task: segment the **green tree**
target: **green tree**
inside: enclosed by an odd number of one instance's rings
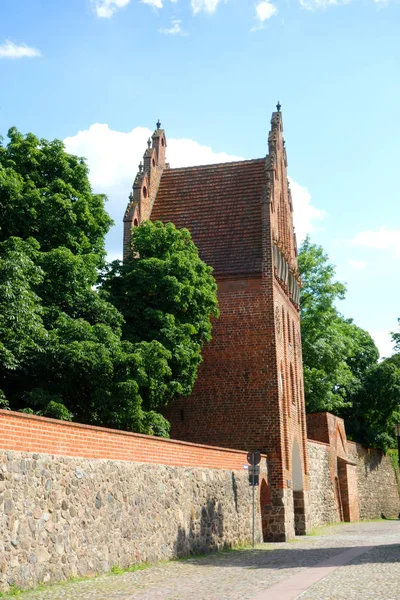
[[[42,352],[42,346],[46,338],[46,332],[42,320],[43,311],[39,298],[33,289],[43,280],[44,274],[40,267],[35,264],[33,257],[38,247],[37,243],[32,239],[25,241],[18,238],[12,237],[0,244],[0,372],[11,371],[19,368],[30,355]]]
[[[134,316],[143,322],[134,334],[115,305],[109,301],[106,289],[98,291],[99,269],[105,268],[104,236],[112,223],[104,208],[105,196],[92,193],[85,161],[65,152],[62,142],[41,140],[30,134],[24,136],[14,129],[10,129],[8,145],[0,147],[0,374],[1,379],[0,406],[65,419],[167,436],[170,427],[159,411],[174,394],[189,393],[195,378],[202,344],[210,337],[210,315],[217,314],[214,282],[209,269],[199,259],[188,232],[178,232],[171,226],[156,226],[146,243],[146,232],[152,232],[152,225],[141,228],[140,260],[131,263],[131,280],[125,291],[135,299],[137,310]],[[129,276],[129,269],[114,265],[106,279],[109,285],[114,276],[116,290]],[[163,271],[155,255],[146,262],[142,260],[152,248],[167,255],[170,268]],[[152,297],[157,287],[150,276],[153,271],[165,304],[155,304]],[[151,284],[144,297],[145,282]],[[136,267],[140,263],[145,270]]]
[[[85,254],[92,253],[100,259],[105,257],[104,238],[112,222],[104,208],[105,196],[93,193],[88,178],[88,168],[84,159],[66,153],[62,142],[58,140],[50,141],[39,139],[31,133],[25,136],[12,127],[8,133],[9,143],[5,146],[0,146],[0,242],[11,236],[27,239],[31,237],[36,239],[42,251],[48,251],[61,246],[69,249],[75,254]]]
[[[103,294],[124,316],[123,339],[133,344],[158,342],[168,353],[167,362],[168,370],[164,370],[165,379],[163,388],[148,386],[140,389],[146,409],[158,409],[176,395],[188,396],[192,391],[201,359],[201,351],[205,342],[211,339],[211,316],[218,316],[216,285],[211,269],[202,261],[187,229],[177,230],[174,225],[148,221],[133,230],[132,245],[132,259],[124,264],[117,261],[112,264],[111,269],[104,277],[102,286]]]
[[[379,353],[369,333],[356,326],[351,319],[344,319],[335,304],[344,297],[346,289],[343,284],[335,280],[335,269],[321,247],[313,244],[307,238],[300,249],[299,258],[299,267],[304,285],[301,296],[301,317],[306,407],[309,412],[328,410],[344,418],[348,437],[367,446],[379,448],[386,452],[390,448],[395,446],[393,426],[400,418],[400,353],[378,363]],[[400,352],[400,333],[392,333],[396,351]]]
[[[400,332],[393,332],[391,333],[392,339],[393,344],[394,342],[394,350],[398,355],[400,352]],[[400,326],[400,319],[399,317],[398,322],[399,328]]]
[[[396,447],[396,442],[394,436],[394,424],[400,422],[400,355],[398,354],[384,360],[380,363],[373,365],[365,374],[362,385],[352,399],[351,409],[345,410],[346,427],[351,438],[365,445],[380,448],[385,452],[391,448]]]
[[[304,373],[304,383],[307,412],[327,410],[337,414],[346,407],[351,406],[352,396],[361,388],[363,376],[370,366],[376,363],[379,355],[378,351],[370,335],[355,325],[351,319],[345,319],[339,312],[336,306],[337,301],[344,298],[346,290],[345,285],[335,280],[335,269],[321,247],[311,243],[310,239],[306,238],[301,247],[299,254],[299,268],[303,283],[300,302],[301,308],[301,321]]]

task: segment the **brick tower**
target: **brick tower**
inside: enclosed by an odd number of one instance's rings
[[[261,482],[260,495],[264,540],[283,541],[308,531],[308,500],[309,484],[299,311],[299,282],[296,241],[293,227],[291,195],[287,177],[287,161],[279,102],[272,116],[267,156],[261,159],[194,167],[171,169],[165,163],[166,138],[159,122],[144,156],[144,166],[139,167],[124,220],[124,256],[129,250],[130,228],[146,219],[159,220],[189,229],[204,261],[213,267],[218,286],[220,317],[213,325],[213,340],[203,349],[203,359],[193,393],[189,398],[176,399],[166,410],[166,416],[172,423],[171,437],[194,442],[247,450],[259,450],[268,454],[268,479]]]

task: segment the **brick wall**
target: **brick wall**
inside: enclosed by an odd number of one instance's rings
[[[308,527],[307,493],[309,488],[299,309],[292,301],[288,287],[278,279],[273,257],[273,246],[279,247],[293,276],[297,272],[297,254],[292,218],[292,207],[287,176],[287,163],[283,140],[281,113],[273,113],[268,141],[269,151],[265,165],[265,184],[260,196],[260,217],[261,231],[257,231],[254,241],[261,248],[262,260],[253,265],[253,271],[235,277],[226,271],[217,277],[220,318],[214,323],[212,342],[203,349],[203,361],[193,393],[190,398],[174,401],[164,414],[172,424],[171,434],[175,438],[248,450],[256,449],[268,453],[269,481],[272,492],[272,509],[277,513],[271,520],[271,539],[276,541],[291,538],[295,530],[294,512],[297,506],[302,512],[297,521],[304,523],[304,534]],[[211,235],[218,235],[218,222],[214,222],[212,230],[205,229],[200,238],[199,250],[208,245],[203,240]],[[280,533],[277,524],[278,512],[282,520]],[[296,503],[293,502],[293,489],[296,485]],[[239,206],[245,206],[243,199],[238,198]],[[222,224],[227,215],[221,215]],[[238,233],[232,227],[232,236]]]
[[[175,438],[245,450],[279,451],[281,428],[277,389],[277,375],[273,368],[275,353],[275,345],[273,331],[273,316],[269,310],[267,295],[264,291],[262,275],[252,277],[218,278],[218,296],[221,315],[213,324],[212,342],[204,347],[203,359],[193,393],[190,398],[178,399],[165,409],[165,414],[172,424],[171,435]],[[277,484],[283,486],[283,475]]]
[[[152,463],[177,466],[185,466],[221,469],[243,470],[243,466],[247,463],[245,452],[234,450],[195,444],[91,426],[66,422],[8,411],[0,410],[0,450],[11,450],[69,456],[130,461],[140,463]]]
[[[400,510],[400,499],[394,471],[389,457],[383,455],[381,451],[374,449],[367,449],[357,444],[347,441],[345,429],[343,420],[329,413],[315,413],[307,416],[308,435],[312,439],[308,441],[309,455],[314,457],[311,467],[311,488],[312,502],[316,501],[315,488],[317,481],[319,488],[332,488],[338,520],[355,521],[359,519],[378,518],[383,514],[388,517],[397,516]],[[326,449],[323,456],[315,450],[317,442]],[[323,515],[320,522],[328,522],[327,517]],[[318,461],[315,454],[319,454]]]

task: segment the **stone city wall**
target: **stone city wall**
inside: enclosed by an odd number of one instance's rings
[[[125,568],[137,562],[164,560],[191,553],[211,551],[251,541],[252,494],[247,473],[243,468],[246,463],[246,453],[152,438],[145,436],[59,422],[41,418],[0,411],[0,503],[0,590],[7,590],[11,584],[27,589],[42,582],[55,582],[71,577],[88,575],[109,571],[115,564]],[[129,461],[78,456],[83,451],[90,455],[125,452]],[[261,519],[257,492],[256,497],[256,540],[261,541]],[[18,434],[12,441],[10,431],[6,436],[10,422],[18,425]],[[43,445],[48,448],[55,445],[64,455],[42,452]],[[151,450],[147,460],[130,460],[135,453],[144,456],[149,446]],[[262,458],[262,472],[265,476],[265,457]],[[38,426],[44,437],[38,435]]]
[[[357,482],[359,502],[360,519],[369,519],[380,518],[382,514],[388,518],[398,517],[400,511],[400,505],[399,490],[397,484],[394,470],[389,456],[384,456],[383,453],[375,449],[367,449],[359,445],[352,442],[347,442],[347,447],[348,455],[356,464]]]
[[[74,576],[84,576],[108,571],[115,565],[126,567],[138,562],[164,560],[195,552],[206,552],[251,541],[251,489],[245,472],[132,463],[98,459],[94,460],[14,452],[1,452],[0,457],[0,588],[4,590],[13,583],[25,589],[43,582],[55,582]],[[259,516],[256,521],[256,540],[261,541]]]
[[[335,499],[330,467],[330,450],[327,444],[312,441],[308,440],[307,444],[310,472],[310,504],[311,528],[330,523],[337,522],[339,518]]]

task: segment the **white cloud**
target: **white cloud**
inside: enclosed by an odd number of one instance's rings
[[[330,6],[335,5],[342,5],[347,4],[352,0],[300,0],[300,5],[309,10],[324,9]]]
[[[359,232],[351,241],[352,244],[356,246],[366,247],[390,251],[395,258],[400,258],[400,230],[388,230],[385,226],[381,226],[378,230],[370,230]]]
[[[80,131],[74,136],[68,137],[64,141],[68,152],[87,158],[90,169],[90,177],[93,187],[98,191],[103,190],[107,193],[124,190],[125,196],[127,196],[137,171],[137,167],[142,158],[146,145],[147,140],[154,131],[139,126],[128,132],[120,132],[110,129],[107,124],[95,123],[86,130]],[[195,141],[188,139],[173,139],[168,139],[167,158],[172,167],[179,167],[242,160],[240,157],[222,152],[214,152],[211,147],[202,145]]]
[[[149,129],[138,127],[127,133],[111,130],[107,124],[95,123],[86,130],[80,131],[74,136],[66,138],[64,142],[68,152],[86,157],[90,168],[90,181],[97,192],[103,190],[108,193],[124,191],[126,197],[136,173],[138,165],[146,147],[146,141],[153,132]]]
[[[120,255],[122,243],[122,220],[126,207],[134,178],[137,172],[139,163],[142,159],[147,140],[154,131],[139,126],[128,132],[113,131],[107,124],[95,123],[88,128],[64,140],[68,152],[87,158],[90,171],[90,178],[93,189],[97,192],[107,194],[109,201],[107,208],[117,226],[113,228],[108,235],[107,242],[107,249],[110,256],[114,258]],[[190,139],[168,139],[167,158],[172,167],[177,167],[242,160],[242,158],[222,152],[214,152],[211,147],[204,146]]]
[[[311,194],[306,188],[289,178],[294,210],[293,213],[296,235],[298,246],[303,241],[307,234],[309,234],[317,230],[313,222],[323,220],[328,214],[323,210],[317,208],[311,204]]]
[[[95,191],[107,194],[109,198],[107,209],[117,224],[108,236],[107,247],[110,255],[114,257],[120,254],[122,241],[121,224],[131,188],[146,146],[147,140],[154,131],[138,126],[129,132],[121,132],[110,129],[107,124],[95,123],[88,128],[64,140],[68,152],[87,158],[90,171],[90,180]],[[178,138],[168,139],[167,158],[172,168],[243,160],[243,157],[215,151],[209,146],[202,145],[192,139]],[[298,243],[302,241],[306,234],[315,230],[313,221],[321,219],[325,216],[325,212],[316,208],[311,204],[311,194],[298,183],[291,181],[291,187],[294,206],[294,218]]]
[[[30,47],[24,44],[17,45],[9,40],[7,40],[2,44],[0,46],[0,59],[3,58],[14,59],[38,57],[41,56],[41,52],[37,48]]]
[[[93,6],[97,16],[100,18],[111,18],[117,10],[126,6],[130,3],[130,0],[90,0]]]
[[[191,0],[191,4],[194,15],[202,11],[203,11],[209,14],[213,14],[222,0]]]
[[[259,23],[262,28],[264,22],[279,12],[278,11],[275,5],[272,4],[267,0],[260,2],[256,5],[256,16]]]
[[[376,344],[378,348],[380,355],[380,359],[389,357],[393,354],[394,350],[390,332],[389,330],[380,330],[378,331],[374,331],[370,332],[370,333]]]
[[[348,260],[348,264],[352,267],[356,269],[364,269],[367,265],[368,264],[364,261],[362,261],[350,259]]]
[[[171,27],[167,28],[162,28],[158,31],[166,35],[188,35],[182,31],[181,24],[182,20],[172,20],[171,25]]]
[[[140,0],[141,2],[150,6],[154,8],[158,8],[160,9],[163,7],[162,0]]]
[[[168,142],[168,160],[172,167],[184,167],[191,166],[244,160],[243,157],[233,155],[223,152],[214,152],[211,147],[202,145],[191,139],[178,138],[172,139]]]

